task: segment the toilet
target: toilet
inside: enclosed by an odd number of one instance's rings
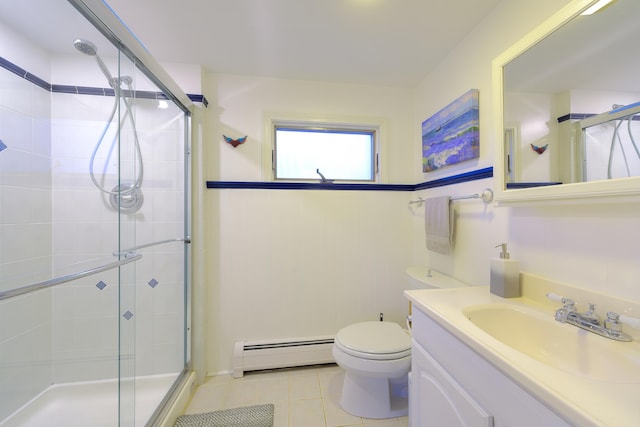
[[[411,366],[411,337],[409,331],[392,322],[382,321],[367,321],[349,325],[339,330],[334,339],[332,354],[337,364],[345,371],[340,405],[345,411],[353,415],[368,418],[379,419],[405,416],[408,412],[408,376]],[[425,267],[409,267],[407,271],[409,289],[465,287],[470,285]]]
[[[408,415],[408,375],[411,365],[411,339],[408,332],[395,323],[383,321],[369,321],[352,324],[339,330],[335,337],[332,353],[336,362],[345,372],[340,403],[341,407],[352,415],[369,418],[390,418]]]

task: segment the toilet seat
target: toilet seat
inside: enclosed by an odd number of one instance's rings
[[[334,345],[346,354],[359,358],[375,360],[393,360],[410,356],[411,352],[411,339],[407,332],[401,328],[398,324],[391,322],[386,322],[368,321],[353,324],[341,329],[336,335],[334,341]]]

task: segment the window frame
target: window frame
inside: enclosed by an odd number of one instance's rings
[[[373,148],[371,160],[373,175],[372,180],[355,180],[341,179],[328,176],[326,178],[336,183],[358,183],[375,184],[383,182],[384,172],[382,149],[386,133],[386,121],[382,119],[370,118],[359,118],[343,116],[305,116],[267,113],[265,117],[265,140],[263,158],[263,175],[273,182],[320,182],[320,176],[316,179],[280,178],[276,178],[277,169],[276,153],[276,130],[280,128],[289,129],[296,129],[314,131],[320,131],[351,132],[372,133],[373,139]]]

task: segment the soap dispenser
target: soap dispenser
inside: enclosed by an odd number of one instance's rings
[[[513,298],[520,297],[521,293],[519,275],[519,264],[517,260],[510,259],[510,255],[507,249],[507,243],[503,243],[496,246],[496,248],[501,247],[499,258],[492,258],[490,266],[490,292],[504,298]]]

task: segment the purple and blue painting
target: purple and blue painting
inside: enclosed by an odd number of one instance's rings
[[[473,88],[422,123],[422,140],[423,172],[429,172],[445,166],[479,157],[479,91]]]

